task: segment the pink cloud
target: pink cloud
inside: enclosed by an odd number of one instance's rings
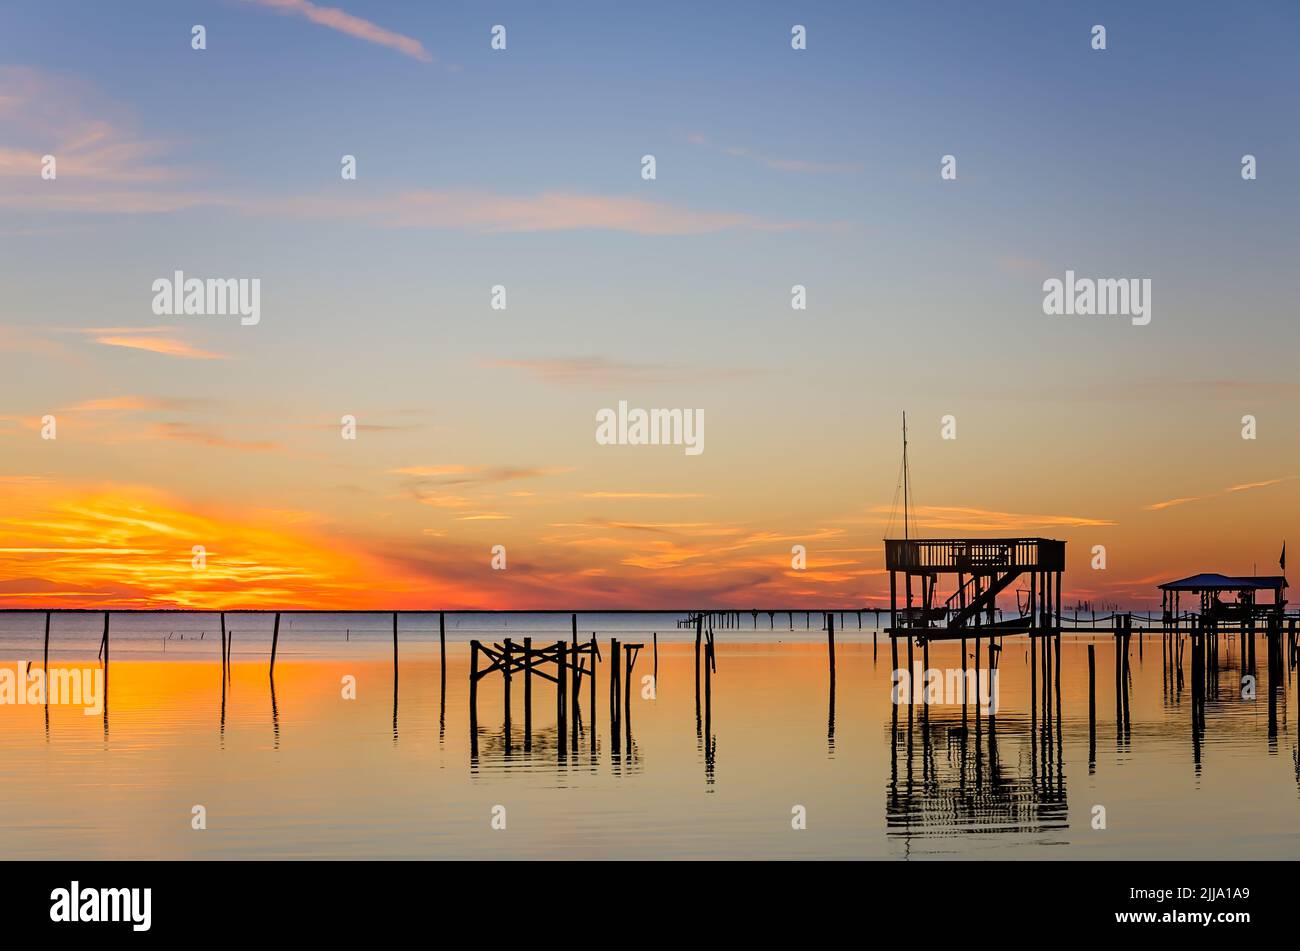
[[[386,29],[372,22],[350,14],[340,8],[319,6],[307,0],[246,0],[286,15],[299,15],[310,21],[353,37],[394,49],[412,58],[425,62],[432,62],[432,57],[418,40]]]
[[[733,229],[776,231],[809,227],[807,222],[775,222],[748,213],[698,209],[630,197],[596,195],[559,191],[527,196],[516,196],[469,190],[417,190],[376,199],[350,199],[336,196],[244,203],[244,211],[255,214],[279,214],[311,218],[366,218],[388,227],[479,231],[486,233],[591,230],[619,231],[647,235],[682,235],[711,233]]]

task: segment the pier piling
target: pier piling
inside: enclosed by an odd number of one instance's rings
[[[532,694],[533,662],[532,637],[525,637],[523,641],[524,650],[524,747],[526,752],[531,751],[532,727]]]
[[[511,701],[511,687],[512,681],[511,666],[513,650],[513,644],[511,638],[505,638],[503,642],[503,732],[505,754],[510,755],[512,744]]]
[[[835,653],[834,620],[833,616],[828,616],[828,651],[831,688],[833,691],[836,677]]]
[[[105,612],[101,648],[104,672],[105,687],[106,689],[109,675],[110,617],[109,612]]]
[[[593,754],[597,751],[597,732],[596,728],[597,704],[596,667],[599,651],[597,637],[593,631],[590,643],[591,665],[591,672],[589,689],[590,705],[590,747]]]
[[[273,634],[269,670],[269,676],[273,677],[278,645],[278,636],[281,615],[277,612],[274,619]]]
[[[620,732],[621,728],[619,708],[620,704],[621,656],[619,641],[615,638],[611,638],[610,645],[611,656],[610,663],[610,712],[611,734],[611,748],[613,753],[618,753],[620,749]]]
[[[1095,645],[1091,643],[1088,646],[1089,707],[1089,757],[1090,769],[1095,767],[1096,735],[1096,682]]]

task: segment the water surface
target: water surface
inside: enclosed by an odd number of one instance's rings
[[[230,680],[223,685],[216,619],[207,615],[115,615],[107,714],[88,717],[77,707],[0,706],[0,852],[10,858],[933,858],[1294,858],[1300,855],[1300,800],[1293,673],[1278,687],[1275,736],[1270,737],[1264,645],[1257,646],[1259,698],[1241,699],[1237,639],[1222,639],[1220,669],[1209,688],[1203,731],[1193,729],[1189,659],[1182,684],[1162,662],[1159,636],[1133,640],[1128,728],[1116,728],[1113,643],[1097,635],[1096,750],[1090,750],[1086,637],[1063,639],[1059,723],[1031,710],[1028,643],[1007,639],[1000,664],[1000,709],[994,723],[949,704],[899,711],[890,703],[890,647],[849,614],[837,632],[834,698],[821,619],[744,619],[741,628],[716,631],[716,666],[697,717],[694,635],[671,615],[583,615],[581,638],[597,631],[602,647],[592,752],[588,687],[583,683],[578,748],[557,736],[554,687],[535,682],[531,749],[525,749],[522,678],[513,680],[510,742],[504,734],[500,675],[479,682],[477,744],[472,744],[468,712],[469,639],[534,638],[537,646],[570,636],[568,617],[448,615],[445,693],[435,617],[403,616],[395,685],[390,619],[371,615],[284,616],[273,683],[268,676],[271,617],[230,614],[234,651]],[[608,645],[610,636],[646,644],[634,670],[629,729],[615,750],[609,734]],[[55,617],[50,664],[96,663],[102,618],[67,614]],[[43,614],[0,617],[0,663],[40,662]],[[960,667],[960,647],[947,642],[930,648],[931,667]],[[658,632],[658,675],[652,699],[641,678],[654,672],[652,632]],[[207,829],[191,829],[193,806],[206,808]],[[356,700],[343,699],[344,678],[356,678]],[[491,827],[497,806],[505,808],[506,829]],[[806,812],[806,829],[791,828],[797,806]],[[1105,809],[1105,829],[1093,828],[1097,806]]]

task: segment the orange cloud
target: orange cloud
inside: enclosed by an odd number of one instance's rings
[[[278,443],[267,441],[243,441],[229,439],[219,434],[196,428],[177,422],[160,422],[153,427],[153,434],[158,438],[191,442],[215,448],[228,448],[249,451],[267,451],[281,448]]]
[[[1174,498],[1150,504],[1145,506],[1146,510],[1153,511],[1160,510],[1192,502],[1205,500],[1229,494],[1278,485],[1293,480],[1296,476],[1287,476],[1281,478],[1245,483],[1227,487],[1217,492],[1199,496]]]
[[[628,500],[634,499],[647,500],[672,500],[705,498],[709,496],[702,493],[643,492],[596,491],[596,492],[581,493],[581,497],[591,499]]]
[[[66,408],[65,412],[104,413],[142,411],[181,411],[199,406],[203,401],[185,398],[164,398],[128,395],[82,401]]]
[[[973,531],[978,532],[1018,532],[1028,529],[1054,527],[1100,527],[1117,525],[1112,520],[1089,517],[1064,515],[1044,515],[1002,512],[971,507],[951,506],[920,506],[913,509],[913,513],[921,527],[943,532]],[[893,510],[888,506],[872,506],[872,511],[881,514],[889,514]]]
[[[582,523],[558,538],[512,544],[510,572],[491,571],[488,539],[474,540],[470,526],[510,517],[499,511],[470,511],[461,516],[467,535],[451,543],[440,530],[408,526],[386,536],[345,532],[317,513],[278,508],[197,510],[194,506],[148,488],[116,485],[70,488],[21,480],[8,486],[0,501],[0,604],[11,606],[231,608],[239,607],[393,609],[632,607],[671,608],[689,604],[727,605],[837,603],[849,608],[864,603],[867,581],[879,573],[878,558],[859,560],[816,545],[837,537],[839,529],[820,529],[796,536],[811,549],[807,573],[789,570],[790,536],[714,523]],[[206,548],[206,567],[197,570],[192,563],[194,545]]]
[[[345,547],[304,524],[302,513],[261,510],[239,514],[201,514],[153,490],[130,486],[107,486],[59,496],[45,486],[26,486],[7,493],[0,509],[0,603],[11,605],[225,608],[241,606],[358,607],[422,602],[429,596],[463,604],[463,596],[433,579],[418,576],[360,549]],[[193,565],[193,545],[204,546],[206,564],[200,569]]]
[[[94,337],[94,341],[102,345],[136,349],[168,356],[190,359],[228,359],[227,355],[199,349],[174,337],[137,334],[119,335],[108,334]]]

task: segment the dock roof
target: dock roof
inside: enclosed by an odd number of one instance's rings
[[[1280,590],[1288,586],[1284,576],[1227,576],[1216,573],[1200,573],[1183,579],[1168,582],[1158,585],[1160,589],[1170,591],[1205,591]]]

